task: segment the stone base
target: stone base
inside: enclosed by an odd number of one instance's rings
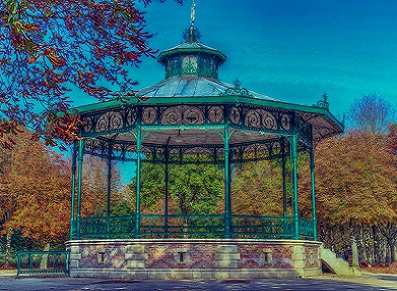
[[[320,242],[296,240],[264,240],[242,239],[146,239],[112,240],[104,239],[102,240],[76,240],[67,242],[67,248],[70,252],[70,277],[112,278],[142,280],[161,279],[247,279],[303,277],[316,276],[321,274],[321,262],[319,254]]]

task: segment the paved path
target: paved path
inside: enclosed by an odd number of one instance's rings
[[[232,280],[216,281],[200,280],[194,281],[190,280],[172,281],[138,281],[116,280],[97,279],[63,278],[4,277],[0,277],[0,291],[12,290],[29,291],[41,290],[72,291],[111,291],[123,290],[156,291],[163,291],[167,290],[178,291],[195,291],[214,290],[225,291],[242,290],[246,291],[253,290],[338,290],[358,290],[362,291],[373,290],[397,290],[397,276],[387,275],[377,275],[364,273],[362,277],[348,278],[338,277],[331,275],[326,275],[311,279],[277,279],[255,280]]]

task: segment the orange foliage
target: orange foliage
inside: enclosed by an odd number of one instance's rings
[[[41,142],[30,139],[31,133],[23,132],[15,136],[16,144],[12,150],[1,150],[1,158],[2,170],[0,176],[0,197],[1,213],[5,219],[2,232],[13,230],[22,229],[22,235],[36,240],[43,244],[51,242],[62,243],[67,238],[69,226],[70,202],[70,164],[62,156],[45,148]]]
[[[138,10],[136,1],[125,0],[111,1],[39,0],[9,0],[0,2],[0,74],[2,78],[0,85],[0,117],[8,121],[8,127],[16,128],[17,124],[34,128],[37,134],[42,135],[49,115],[54,111],[64,111],[72,106],[68,94],[72,88],[78,88],[83,92],[101,100],[111,98],[111,89],[115,85],[121,87],[125,84],[136,84],[127,72],[129,67],[138,66],[142,57],[154,57],[156,51],[149,47],[148,40],[153,36],[146,31],[144,13]],[[4,127],[0,127],[0,146],[13,144],[1,139],[1,135],[7,131]],[[142,0],[145,5],[152,0]]]
[[[315,151],[316,163],[317,216],[320,224],[343,225],[370,225],[397,220],[397,195],[396,184],[397,178],[396,173],[397,158],[394,152],[390,149],[386,135],[379,135],[358,131],[354,131],[342,136],[330,138],[318,145]],[[303,192],[310,193],[310,179],[305,179],[301,184]],[[311,206],[309,194],[301,198],[303,208]]]

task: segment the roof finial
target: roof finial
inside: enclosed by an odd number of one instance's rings
[[[194,42],[195,39],[194,34],[194,30],[195,14],[195,9],[196,5],[195,0],[193,0],[192,3],[191,12],[190,29],[189,36],[189,40],[190,42]]]

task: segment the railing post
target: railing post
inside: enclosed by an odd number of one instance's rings
[[[19,275],[20,271],[20,253],[18,250],[17,255],[17,277]]]
[[[32,254],[28,253],[29,268],[30,269],[34,268],[33,267],[33,263],[31,259],[31,255]]]

